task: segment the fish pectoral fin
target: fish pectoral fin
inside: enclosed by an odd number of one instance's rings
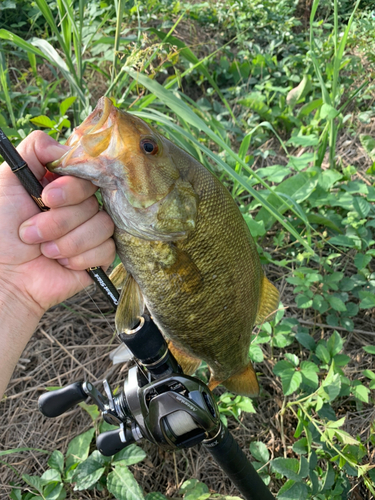
[[[115,287],[119,289],[123,287],[125,283],[128,274],[125,268],[122,263],[118,264],[111,273],[109,277]]]
[[[172,286],[179,291],[182,291],[186,293],[197,293],[200,289],[203,283],[203,279],[200,270],[187,253],[179,248],[171,244],[173,246],[174,260],[172,264],[165,266],[164,271],[168,275]]]
[[[255,323],[260,324],[266,321],[270,321],[276,312],[278,308],[279,302],[279,293],[275,286],[263,275],[259,304],[256,318]]]
[[[242,371],[223,381],[215,379],[212,375],[208,386],[211,391],[220,384],[230,391],[237,394],[249,397],[255,397],[259,395],[259,386],[256,374],[251,362],[242,370]]]
[[[143,296],[138,284],[134,279],[133,276],[127,273],[124,285],[122,289],[116,313],[115,320],[116,328],[118,335],[126,330],[130,330],[134,328],[139,321],[139,317],[144,313],[144,301]]]
[[[201,363],[201,360],[192,356],[181,349],[175,346],[172,341],[168,341],[168,347],[171,352],[181,367],[185,375],[191,375],[197,370]]]

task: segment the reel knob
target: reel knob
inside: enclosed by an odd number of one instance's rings
[[[39,398],[38,403],[39,409],[44,416],[51,418],[59,416],[78,403],[86,400],[88,396],[83,390],[81,382],[77,382],[60,389],[42,394]]]
[[[98,449],[102,455],[107,456],[111,456],[117,453],[123,449],[136,441],[131,430],[131,429],[125,427],[121,424],[120,428],[109,431],[104,432],[100,434],[97,438],[96,443]]]

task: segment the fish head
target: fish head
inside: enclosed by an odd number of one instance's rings
[[[61,175],[70,175],[89,180],[101,189],[106,209],[112,217],[116,226],[127,231],[136,236],[151,239],[171,240],[184,238],[194,227],[197,208],[197,197],[190,185],[182,179],[177,165],[176,150],[181,151],[151,126],[139,118],[116,108],[108,98],[102,97],[94,110],[72,134],[66,143],[70,148],[61,158],[47,165],[48,170]]]

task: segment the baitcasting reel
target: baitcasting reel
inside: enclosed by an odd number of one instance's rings
[[[97,447],[104,456],[111,456],[135,441],[145,438],[164,449],[174,449],[191,447],[207,439],[214,438],[220,428],[220,418],[214,398],[205,384],[199,380],[185,375],[168,349],[166,344],[158,329],[149,317],[145,315],[140,324],[131,334],[122,334],[121,338],[137,357],[141,365],[131,368],[122,390],[114,397],[107,381],[103,382],[105,395],[101,394],[90,382],[77,382],[59,390],[43,394],[39,399],[39,409],[46,417],[57,417],[76,404],[90,397],[98,407],[105,421],[114,425],[119,425],[119,429],[105,432],[97,437]],[[134,337],[138,338],[134,347]],[[150,338],[154,344],[150,347]]]

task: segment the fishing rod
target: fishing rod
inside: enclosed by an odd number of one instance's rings
[[[103,380],[104,394],[97,390],[90,381],[76,382],[61,389],[43,394],[38,401],[38,406],[43,415],[51,418],[59,416],[80,402],[90,397],[98,407],[105,421],[119,428],[102,433],[97,438],[97,447],[104,456],[111,456],[134,442],[145,439],[166,450],[176,450],[191,447],[201,442],[213,458],[247,500],[274,500],[274,496],[270,492],[227,428],[221,422],[220,415],[214,396],[205,384],[197,378],[185,375],[169,349],[165,339],[156,325],[148,315],[139,316],[139,323],[132,329],[119,333],[119,338],[133,354],[137,365],[131,368],[119,393],[114,396],[107,380]],[[41,198],[43,188],[32,172],[0,128],[0,152],[27,191],[41,210],[50,210],[44,204]],[[116,308],[119,296],[117,290],[101,268],[89,268],[88,272]]]

